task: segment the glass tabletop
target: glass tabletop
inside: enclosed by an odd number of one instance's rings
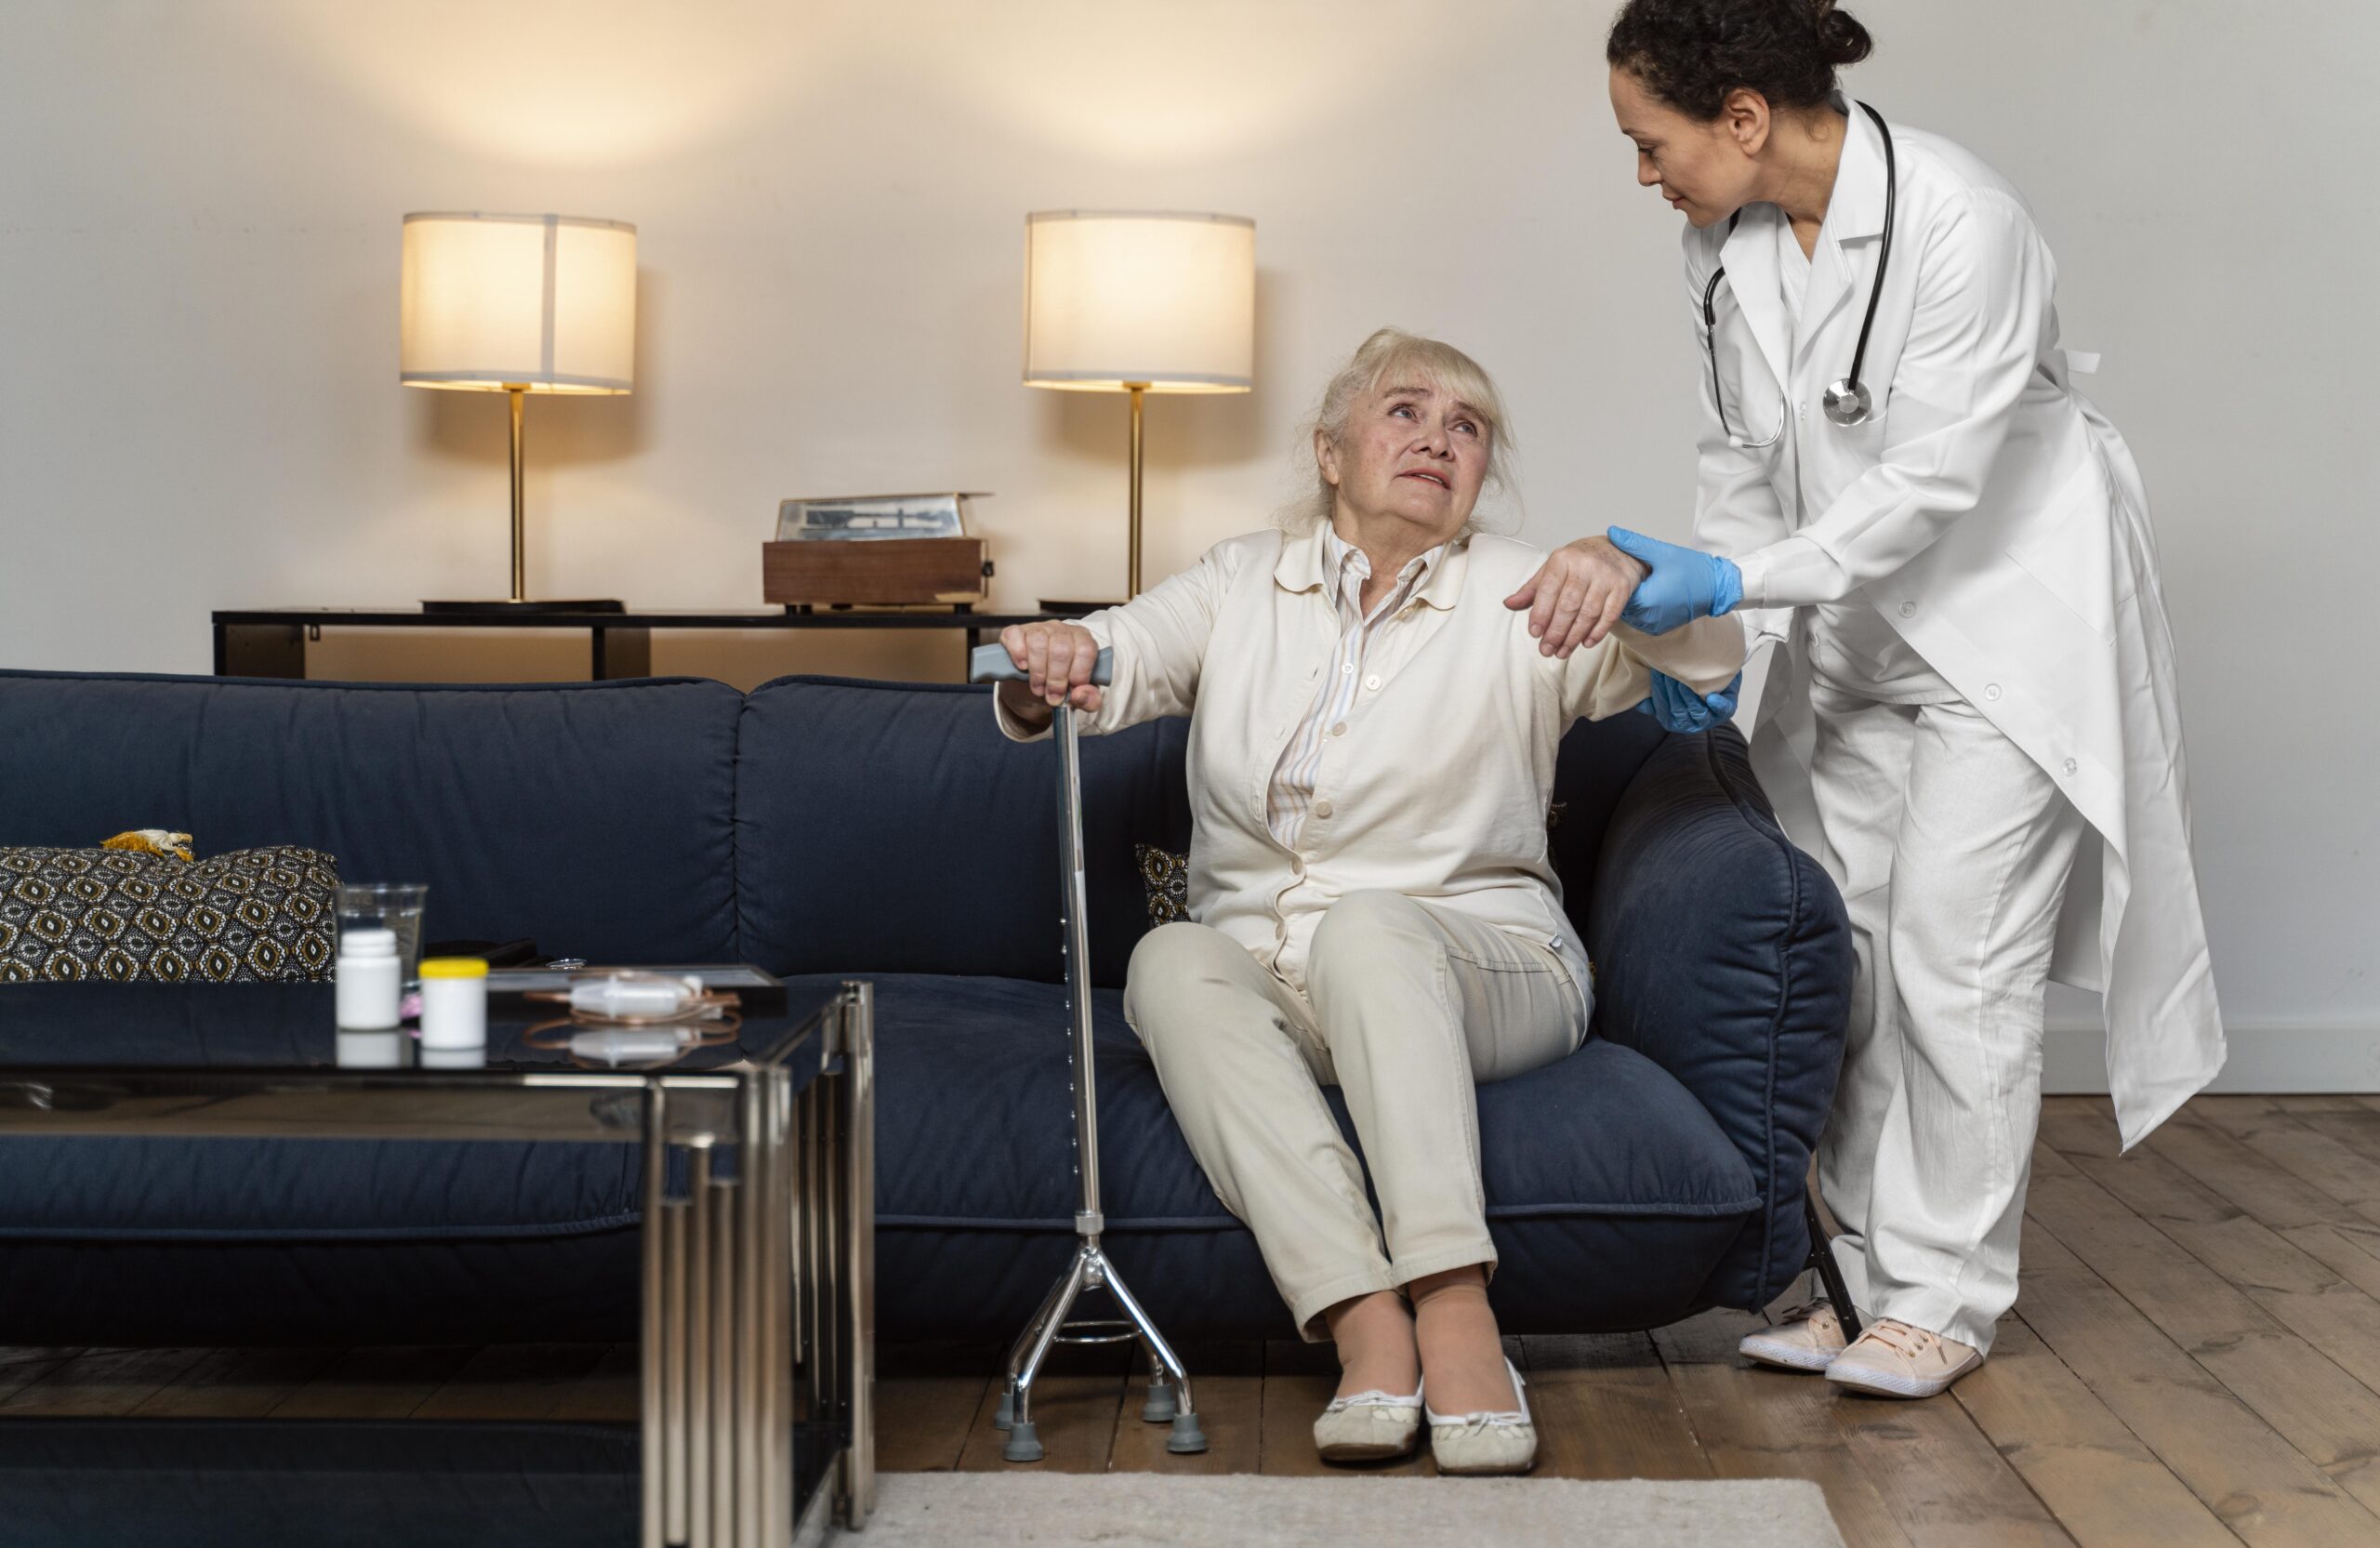
[[[26,984],[0,989],[0,1131],[208,1136],[639,1139],[644,1127],[643,1093],[652,1086],[672,1093],[668,1127],[672,1140],[694,1133],[734,1134],[747,1078],[763,1069],[800,1092],[834,1060],[833,1018],[851,990],[794,998],[780,1011],[750,1014],[728,1036],[664,1062],[615,1063],[581,1048],[531,1046],[531,1033],[562,1018],[562,1009],[492,995],[484,1050],[461,1053],[424,1049],[411,1029],[364,1035],[337,1031],[332,985]]]
[[[529,1034],[543,1025],[542,1043],[567,1036],[562,1005],[526,1005],[516,997],[492,996],[483,1051],[425,1050],[413,1027],[384,1033],[340,1032],[336,1026],[331,984],[129,985],[87,983],[16,985],[0,990],[0,1070],[128,1069],[328,1073],[404,1070],[450,1074],[474,1072],[496,1077],[552,1073],[691,1074],[788,1059],[834,997],[794,998],[780,1013],[747,1013],[733,1033],[656,1065],[632,1049],[609,1049],[591,1039],[572,1048],[531,1046]]]

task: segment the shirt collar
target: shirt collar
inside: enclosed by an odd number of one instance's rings
[[[1837,244],[1881,235],[1884,229],[1884,186],[1885,169],[1883,139],[1873,121],[1856,100],[1837,92],[1832,104],[1847,114],[1848,123],[1833,189],[1830,195],[1826,224],[1829,233]]]
[[[1291,592],[1329,589],[1334,585],[1341,552],[1350,547],[1340,540],[1327,519],[1305,533],[1287,536],[1274,573],[1276,583]],[[1414,598],[1442,611],[1453,609],[1460,596],[1469,542],[1466,533],[1421,555],[1421,572],[1415,582]]]

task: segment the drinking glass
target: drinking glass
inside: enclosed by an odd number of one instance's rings
[[[427,884],[382,882],[343,883],[338,888],[337,926],[340,933],[358,928],[386,928],[394,933],[404,993],[411,994],[418,991],[423,913]]]

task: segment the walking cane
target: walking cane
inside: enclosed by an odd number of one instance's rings
[[[1104,1250],[1097,1142],[1097,1119],[1077,723],[1071,704],[1054,709],[1059,770],[1061,921],[1072,1030],[1069,1073],[1074,1105],[1076,1169],[1080,1187],[1074,1257],[1008,1354],[1004,1391],[994,1424],[1009,1434],[1002,1456],[1009,1462],[1038,1462],[1046,1453],[1030,1415],[1033,1384],[1054,1343],[1095,1344],[1137,1341],[1148,1358],[1150,1378],[1141,1416],[1144,1422],[1171,1423],[1166,1449],[1176,1454],[1204,1452],[1208,1444],[1197,1416],[1188,1377],[1179,1358],[1126,1286]],[[1002,645],[980,645],[971,653],[971,680],[979,683],[1025,680]],[[1067,1320],[1080,1294],[1104,1289],[1125,1315],[1120,1318]],[[1101,649],[1091,681],[1104,686],[1111,681],[1112,651]]]

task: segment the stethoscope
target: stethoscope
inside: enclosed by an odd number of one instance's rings
[[[1894,233],[1897,173],[1894,138],[1884,120],[1873,107],[1864,102],[1858,105],[1871,117],[1882,137],[1886,171],[1884,224],[1874,277],[1849,375],[1827,389],[1821,400],[1827,419],[1839,428],[1852,428],[1867,421],[1872,411],[1872,396],[1859,378],[1890,256]],[[1787,416],[1785,391],[1780,388],[1777,430],[1765,440],[1749,440],[1735,434],[1728,423],[1715,348],[1715,291],[1726,272],[1723,265],[1711,275],[1702,301],[1705,332],[1703,338],[1710,360],[1714,403],[1731,446],[1754,450],[1776,444],[1783,436]],[[1728,223],[1731,236],[1741,212]]]

